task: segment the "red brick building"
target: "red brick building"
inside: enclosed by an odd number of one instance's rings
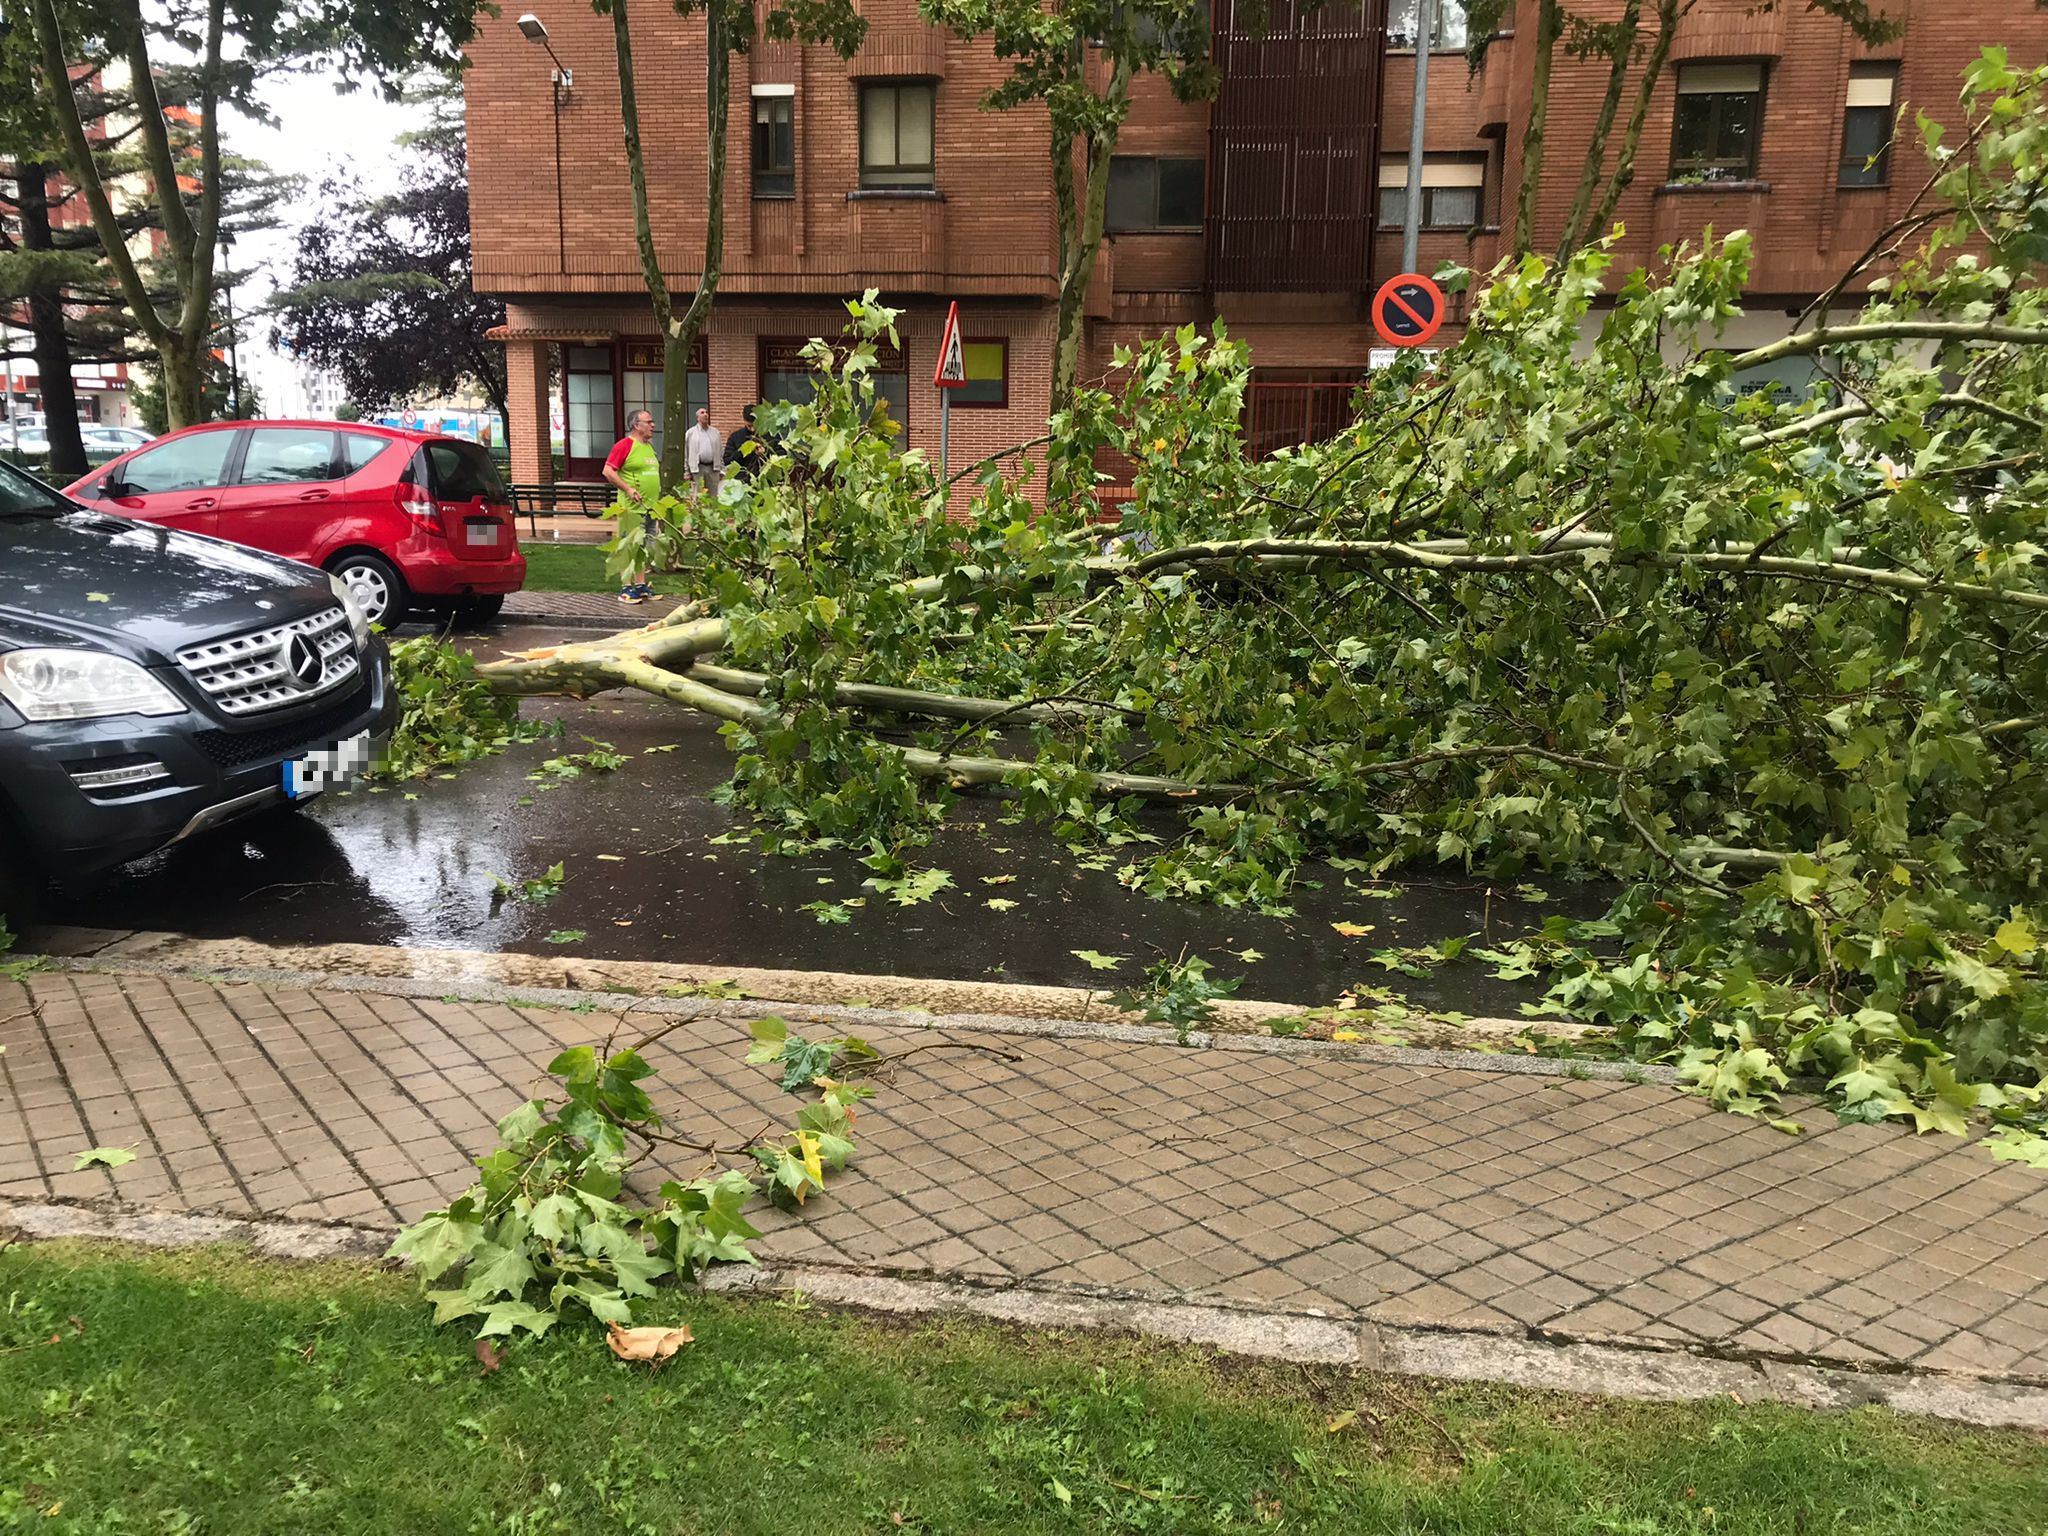
[[[1036,108],[985,114],[978,101],[1004,70],[988,49],[926,27],[911,0],[866,0],[869,37],[850,63],[823,48],[765,42],[733,64],[724,274],[691,391],[729,432],[747,403],[801,390],[795,347],[841,324],[840,300],[873,286],[907,314],[885,384],[918,447],[937,456],[939,406],[930,382],[946,301],[961,302],[973,388],[954,401],[954,466],[1041,433],[1047,410],[1057,257],[1045,114]],[[1414,1],[1390,0],[1337,0],[1305,14],[1278,0],[1263,34],[1240,29],[1232,0],[1214,0],[1215,49],[1224,84],[1215,102],[1178,104],[1158,79],[1142,78],[1112,171],[1110,233],[1095,275],[1085,373],[1102,371],[1114,346],[1220,316],[1251,346],[1257,371],[1246,423],[1254,442],[1274,446],[1328,429],[1376,346],[1365,309],[1372,289],[1396,270],[1412,85]],[[1838,271],[1917,189],[1914,145],[1872,165],[1900,108],[1953,118],[1961,70],[1984,44],[2001,43],[2026,64],[2048,54],[2048,14],[2013,0],[1883,0],[1907,26],[1902,39],[1873,50],[1794,0],[1758,15],[1751,0],[1697,0],[1682,23],[1643,135],[1637,175],[1621,204],[1623,269],[1706,224],[1757,236],[1754,331],[1766,333]],[[543,480],[551,380],[565,401],[569,477],[590,478],[632,407],[660,402],[660,355],[635,249],[608,19],[571,0],[542,15],[572,85],[556,89],[549,60],[506,16],[482,21],[467,82],[476,285],[507,299],[515,479]],[[1534,0],[1524,0],[1476,76],[1467,71],[1460,0],[1444,0],[1437,39],[1452,52],[1432,61],[1420,264],[1491,265],[1507,248],[1530,85]],[[705,196],[703,24],[643,3],[633,17],[655,239],[674,286],[688,292],[702,247]],[[1536,247],[1553,245],[1584,159],[1605,68],[1557,57]],[[1621,0],[1574,0],[1578,11],[1620,10]]]

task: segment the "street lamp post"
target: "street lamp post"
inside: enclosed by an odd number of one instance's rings
[[[219,243],[227,263],[224,275],[225,305],[230,371],[231,419],[241,419],[241,409],[237,355],[237,339],[233,310],[233,277],[231,257],[234,242],[232,232],[224,229],[220,235]]]
[[[573,71],[563,64],[552,48],[546,27],[537,15],[529,12],[519,16],[516,24],[524,37],[541,45],[552,62],[551,85],[554,144],[554,174],[557,208],[558,242],[558,270],[566,274],[566,240],[561,147],[561,109],[573,85]]]

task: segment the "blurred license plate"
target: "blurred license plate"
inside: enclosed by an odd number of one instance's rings
[[[282,765],[283,790],[289,800],[300,801],[314,797],[326,789],[343,787],[362,775],[370,765],[371,749],[368,729],[298,758],[286,760]]]
[[[500,527],[495,521],[470,521],[467,525],[469,543],[473,545],[488,546],[495,546],[499,543]]]

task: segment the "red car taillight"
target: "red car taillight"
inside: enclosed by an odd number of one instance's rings
[[[438,505],[426,487],[402,480],[395,488],[395,498],[400,509],[424,531],[437,537],[446,538],[446,530]]]

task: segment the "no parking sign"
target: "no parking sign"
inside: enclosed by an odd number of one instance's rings
[[[1446,306],[1442,290],[1428,277],[1413,273],[1404,273],[1390,279],[1378,289],[1371,306],[1372,321],[1379,336],[1391,346],[1410,347],[1422,345],[1434,337],[1443,322]]]

